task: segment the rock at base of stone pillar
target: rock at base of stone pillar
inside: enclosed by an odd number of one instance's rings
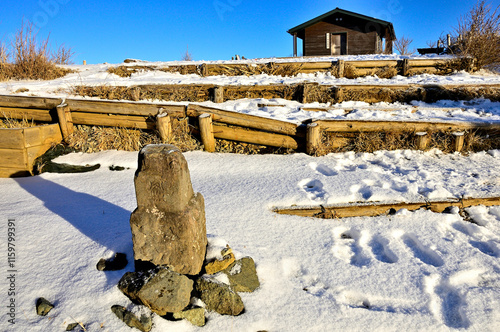
[[[189,275],[196,275],[201,271],[206,251],[207,242],[204,205],[204,200],[201,194],[195,194],[192,188],[187,162],[181,152],[174,145],[148,145],[140,151],[138,169],[135,176],[135,184],[138,207],[132,214],[130,219],[134,248],[134,256],[136,263],[136,269],[141,269],[148,265],[165,266],[178,273]]]

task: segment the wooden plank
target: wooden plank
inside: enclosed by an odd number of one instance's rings
[[[24,137],[25,147],[39,146],[39,145],[60,143],[62,140],[62,136],[59,124],[51,124],[47,125],[43,125],[34,127],[24,128]]]
[[[25,146],[24,140],[23,129],[21,128],[2,128],[0,131],[0,148],[5,149],[23,149]]]
[[[299,132],[298,125],[292,123],[245,114],[241,113],[233,112],[205,106],[190,104],[187,108],[187,116],[196,117],[204,113],[214,114],[213,121],[234,125],[268,131],[281,134],[305,137],[304,133]]]
[[[65,101],[73,112],[84,112],[93,113],[114,114],[128,115],[151,116],[156,116],[160,108],[167,109],[171,111],[184,112],[185,106],[183,105],[160,104],[144,103],[137,103],[125,102],[111,101],[89,100],[69,99]]]
[[[329,70],[332,66],[332,62],[302,62],[302,67],[300,71],[301,73],[302,71],[303,70]],[[296,63],[299,64],[301,63]]]
[[[462,200],[453,200],[410,203],[371,203],[347,205],[337,205],[309,207],[273,208],[274,213],[292,215],[306,217],[315,217],[328,219],[352,217],[371,217],[388,214],[402,209],[406,209],[411,211],[415,211],[424,208],[440,214],[447,208],[452,206],[462,208],[479,205],[490,206],[500,205],[500,197],[493,197],[491,198],[470,198]]]
[[[59,105],[63,101],[59,98],[32,97],[18,96],[4,95],[0,95],[0,106],[5,107],[18,107],[23,108],[46,109],[52,109]]]
[[[0,149],[0,167],[5,167],[22,168],[26,169],[27,165],[26,155],[25,153],[25,149]]]
[[[311,123],[307,125],[306,144],[306,153],[310,155],[314,155],[319,147],[321,142],[321,130],[320,126],[316,123]]]
[[[298,141],[290,136],[269,133],[241,128],[223,126],[213,123],[213,131],[216,138],[261,145],[294,149],[298,149],[299,145]]]
[[[167,114],[168,115],[158,116],[157,115],[156,126],[160,134],[160,138],[161,138],[163,143],[165,143],[169,142],[171,137],[172,137],[172,130],[171,117]]]
[[[484,123],[480,122],[476,123],[471,122],[435,123],[430,122],[388,121],[357,121],[335,120],[320,120],[316,122],[319,123],[323,130],[335,132],[369,132],[392,131],[422,132],[443,131],[451,131],[482,130],[500,130],[500,123]]]
[[[48,109],[33,109],[27,108],[5,107],[0,107],[0,117],[20,120],[25,119],[29,121],[52,122],[53,120]]]
[[[4,167],[0,167],[0,178],[22,177],[30,176],[31,175],[29,171],[25,168]]]
[[[104,114],[95,113],[73,112],[72,115],[74,124],[91,125],[102,126],[121,127],[125,128],[148,129],[155,129],[155,122],[150,120],[149,121],[147,116],[130,116],[126,115]]]
[[[345,64],[348,64],[353,66],[356,68],[375,68],[392,67],[396,67],[399,61],[395,60],[374,60],[372,61],[346,61]]]
[[[436,67],[437,65],[441,65],[446,63],[449,60],[440,60],[416,59],[410,59],[408,60],[410,68],[411,67]]]
[[[66,104],[62,105],[59,105],[56,107],[58,116],[59,125],[64,139],[67,140],[72,133],[73,135],[74,129],[74,128],[71,114],[69,106]]]
[[[202,144],[204,145],[204,150],[208,152],[215,152],[215,140],[213,131],[214,131],[211,114],[205,113],[198,117],[199,123],[200,132]]]

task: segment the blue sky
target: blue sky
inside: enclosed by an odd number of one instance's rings
[[[435,40],[442,34],[453,30],[460,16],[466,14],[474,4],[475,0],[459,0],[441,1],[419,0],[302,1],[292,0],[266,1],[255,0],[151,1],[122,0],[118,1],[92,0],[2,0],[2,9],[0,13],[0,40],[7,44],[19,27],[23,19],[34,22],[42,39],[49,35],[53,49],[63,43],[75,52],[73,60],[78,64],[85,60],[89,63],[119,63],[128,57],[154,61],[180,60],[188,47],[195,60],[226,60],[237,54],[250,58],[292,56],[292,38],[286,31],[291,28],[337,7],[393,22],[397,37],[404,35],[414,40],[412,47],[426,47],[427,40]],[[500,0],[491,0],[492,6],[499,6]]]

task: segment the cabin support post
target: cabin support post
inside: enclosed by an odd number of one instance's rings
[[[318,123],[311,123],[307,125],[306,142],[306,153],[309,155],[314,155],[317,151],[320,145],[321,141],[321,129]]]
[[[296,57],[297,57],[297,33],[294,33],[293,36],[293,56]]]
[[[457,152],[461,152],[463,148],[464,144],[464,132],[455,132],[453,133],[454,139],[454,151]]]
[[[416,143],[417,149],[421,150],[423,151],[427,149],[428,144],[429,140],[429,135],[428,137],[427,132],[417,132],[416,134],[417,138],[417,142]]]
[[[69,106],[67,104],[63,104],[56,107],[60,127],[62,135],[65,141],[67,140],[70,135],[74,133],[74,127],[72,117]]]
[[[160,134],[160,137],[163,143],[168,143],[172,135],[172,128],[171,119],[169,115],[165,115],[159,115],[157,116],[157,120],[156,122],[157,128]]]
[[[205,113],[198,116],[199,122],[200,132],[202,143],[204,146],[204,150],[208,152],[215,152],[215,140],[213,130],[212,117],[210,113]]]

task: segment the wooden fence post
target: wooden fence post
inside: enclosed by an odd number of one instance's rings
[[[198,117],[201,137],[202,143],[204,146],[204,150],[208,152],[215,152],[215,140],[213,131],[212,118],[210,113],[204,113]]]
[[[338,86],[339,87],[334,87],[334,98],[336,103],[341,103],[343,100],[343,92],[342,87]]]
[[[427,134],[427,132],[418,132],[416,133],[417,139],[417,144],[416,142],[417,148],[417,149],[422,150],[422,151],[427,149],[429,138]]]
[[[344,72],[345,64],[344,60],[338,60],[337,64],[338,68],[338,77],[340,78],[344,77]]]
[[[404,76],[408,76],[409,74],[410,67],[409,64],[409,59],[403,59],[402,68],[402,75]]]
[[[461,152],[463,148],[464,144],[464,132],[455,132],[453,133],[454,137],[454,151],[457,152]]]
[[[306,142],[306,153],[310,155],[314,155],[318,149],[321,143],[321,129],[318,123],[311,123],[307,125]]]
[[[74,133],[74,127],[72,117],[69,106],[66,104],[62,104],[56,107],[58,116],[59,123],[62,135],[65,141],[66,140],[67,140],[70,135]]]
[[[201,64],[198,68],[199,74],[203,77],[209,76],[208,75],[208,70],[207,65],[208,64],[205,63]]]
[[[217,103],[223,103],[224,101],[224,87],[222,86],[216,86],[214,89],[214,102]]]
[[[168,114],[166,115],[158,115],[156,121],[156,125],[158,130],[160,134],[160,137],[163,143],[168,143],[172,135],[172,128],[171,119],[169,115]]]

